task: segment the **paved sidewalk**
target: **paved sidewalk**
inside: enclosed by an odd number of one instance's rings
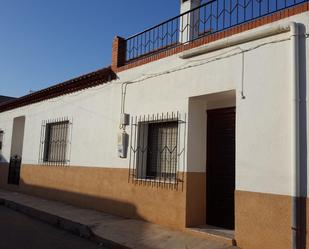
[[[11,208],[64,229],[75,233],[81,236],[101,243],[108,248],[157,249],[231,249],[236,247],[198,237],[185,232],[177,231],[157,225],[134,219],[127,219],[87,209],[78,208],[73,206],[58,202],[43,199],[19,193],[0,190],[0,203]]]

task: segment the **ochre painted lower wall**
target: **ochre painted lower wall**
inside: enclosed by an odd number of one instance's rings
[[[235,201],[236,207],[235,221],[236,223],[235,232],[237,244],[242,249],[291,249],[291,197],[289,196],[271,194],[259,193],[240,191],[236,191]],[[302,228],[302,236],[303,240],[300,248],[305,249],[305,248],[309,249],[309,237],[307,231],[309,224],[309,220],[308,216],[309,208],[309,199],[304,197],[302,207],[308,212],[303,212],[302,219],[304,220]]]
[[[20,186],[6,185],[8,170],[7,164],[0,167],[0,186],[9,190],[17,191],[50,199],[61,201],[75,205],[126,217],[143,219],[153,223],[165,225],[174,228],[182,229],[188,226],[204,224],[205,208],[203,210],[204,202],[197,199],[194,202],[194,196],[200,192],[205,200],[204,189],[200,190],[198,188],[204,188],[201,182],[205,173],[184,173],[184,182],[178,184],[177,189],[174,185],[164,184],[156,184],[152,182],[129,182],[128,177],[129,174],[128,169],[123,169],[96,167],[58,166],[22,165],[21,170],[21,175]],[[186,198],[190,199],[190,213],[186,213]],[[188,187],[190,190],[188,194],[186,190]]]
[[[188,172],[186,179],[186,197],[187,195],[186,202],[186,226],[188,227],[193,226],[202,225],[206,223],[206,173],[194,172]]]
[[[128,180],[128,169],[121,169],[69,166],[64,167],[54,166],[22,165],[20,186],[7,185],[8,164],[0,164],[0,187],[13,191],[17,191],[49,199],[56,200],[121,216],[146,220],[150,222],[167,226],[178,229],[205,223],[206,205],[206,173],[189,172],[184,174],[184,182],[179,184],[177,188],[172,188],[168,185],[158,185],[150,182],[146,183],[133,183]],[[243,249],[289,249],[291,244],[291,230],[290,226],[291,214],[291,198],[288,196],[240,191],[235,191],[235,235],[238,246]],[[309,199],[305,198],[302,206],[304,210],[303,215],[304,222],[303,229],[309,228]],[[309,249],[309,236],[305,234],[305,246],[300,249]]]

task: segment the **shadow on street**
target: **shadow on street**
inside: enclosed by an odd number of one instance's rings
[[[40,221],[31,218],[25,215],[12,210],[0,205],[0,248],[3,249],[73,249],[103,249],[103,247],[98,245],[95,243],[79,237],[63,230],[61,230]]]

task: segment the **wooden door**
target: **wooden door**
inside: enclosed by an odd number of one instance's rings
[[[230,229],[234,229],[234,202],[235,180],[235,108],[225,108],[207,111],[207,166],[206,173],[207,182],[206,186],[207,188],[206,192],[207,194],[206,199],[207,203],[206,208],[206,214],[207,224]]]

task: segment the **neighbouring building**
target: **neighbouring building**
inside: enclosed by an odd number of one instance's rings
[[[233,231],[238,247],[245,249],[270,249],[309,248],[309,238],[307,230],[309,226],[308,171],[308,124],[309,110],[307,102],[309,77],[309,4],[307,0],[253,0],[249,1],[231,0],[214,0],[210,1],[182,0],[180,15],[129,38],[116,37],[113,42],[111,66],[22,97],[0,105],[0,187],[6,189],[57,200],[126,217],[136,218],[178,229],[187,229],[211,225]],[[298,248],[292,243],[301,243]]]

